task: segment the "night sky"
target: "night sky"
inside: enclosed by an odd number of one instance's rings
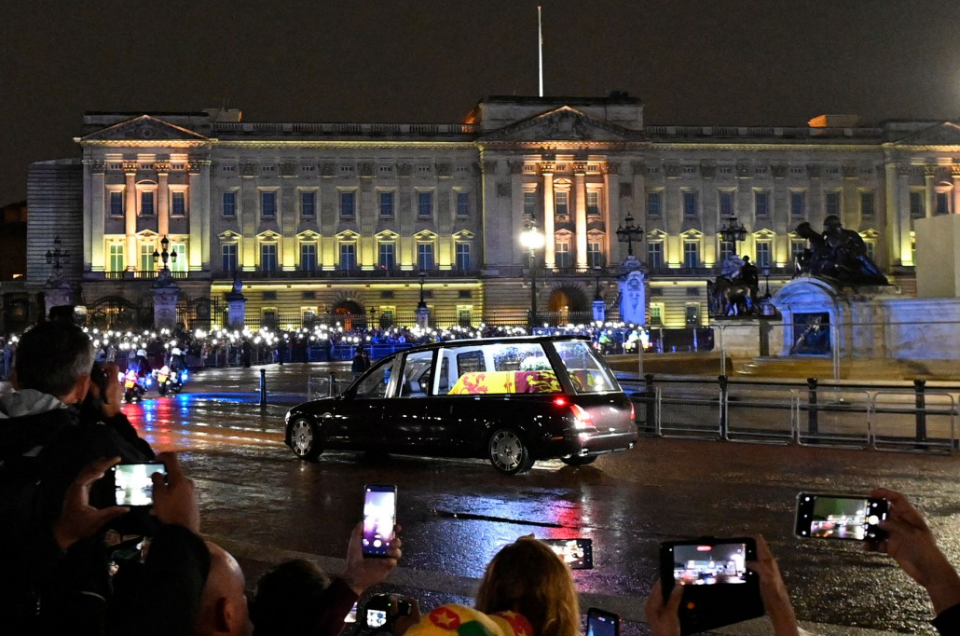
[[[193,111],[224,104],[242,109],[248,121],[458,122],[483,95],[536,95],[536,0],[236,0],[228,1],[0,0],[0,205],[25,198],[28,162],[79,155],[74,143],[84,110]],[[645,100],[647,124],[800,125],[822,112],[860,114],[867,125],[891,118],[948,119],[960,114],[960,5],[954,0],[538,0],[544,9],[546,95],[601,96],[620,89]]]

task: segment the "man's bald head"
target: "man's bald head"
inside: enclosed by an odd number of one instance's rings
[[[200,607],[194,627],[194,636],[249,636],[252,632],[245,594],[245,579],[243,573],[234,557],[214,543],[206,542],[210,555],[210,571],[202,594]]]

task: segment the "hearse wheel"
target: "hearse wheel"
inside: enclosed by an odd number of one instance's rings
[[[314,461],[318,458],[322,451],[320,443],[318,431],[316,425],[310,420],[301,416],[293,422],[290,428],[290,445],[297,456],[303,460]]]
[[[534,462],[529,449],[515,430],[508,428],[499,428],[491,435],[488,446],[488,452],[490,461],[495,468],[502,473],[512,475],[523,473],[529,470],[533,466]]]

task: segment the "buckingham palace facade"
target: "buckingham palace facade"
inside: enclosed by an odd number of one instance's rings
[[[606,98],[487,97],[459,124],[286,123],[246,122],[237,110],[190,113],[89,113],[84,116],[77,157],[35,163],[30,167],[27,285],[41,291],[51,272],[47,253],[57,236],[65,254],[63,274],[91,310],[148,302],[160,262],[154,257],[165,237],[185,316],[204,303],[220,312],[236,278],[241,282],[248,323],[290,327],[339,315],[409,323],[422,296],[437,324],[524,321],[530,304],[529,254],[517,238],[532,220],[548,238],[537,257],[536,293],[541,313],[554,320],[583,317],[598,295],[616,319],[617,276],[628,251],[615,232],[631,218],[645,232],[632,247],[645,269],[649,322],[674,328],[707,322],[706,282],[730,253],[748,254],[775,289],[792,276],[794,256],[807,246],[793,231],[804,220],[819,230],[826,215],[838,215],[844,227],[860,233],[874,259],[904,294],[914,290],[914,218],[960,212],[960,127],[943,121],[894,121],[863,128],[848,116],[822,116],[801,127],[755,127],[644,125],[642,101],[618,93]],[[718,231],[729,218],[744,226],[746,239],[736,244],[722,240]]]

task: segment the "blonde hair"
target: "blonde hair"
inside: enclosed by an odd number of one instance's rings
[[[507,611],[515,611],[523,615],[532,624],[535,636],[580,636],[580,612],[577,592],[569,569],[553,550],[540,541],[524,537],[503,548],[488,564],[476,598],[476,609],[488,614]]]

